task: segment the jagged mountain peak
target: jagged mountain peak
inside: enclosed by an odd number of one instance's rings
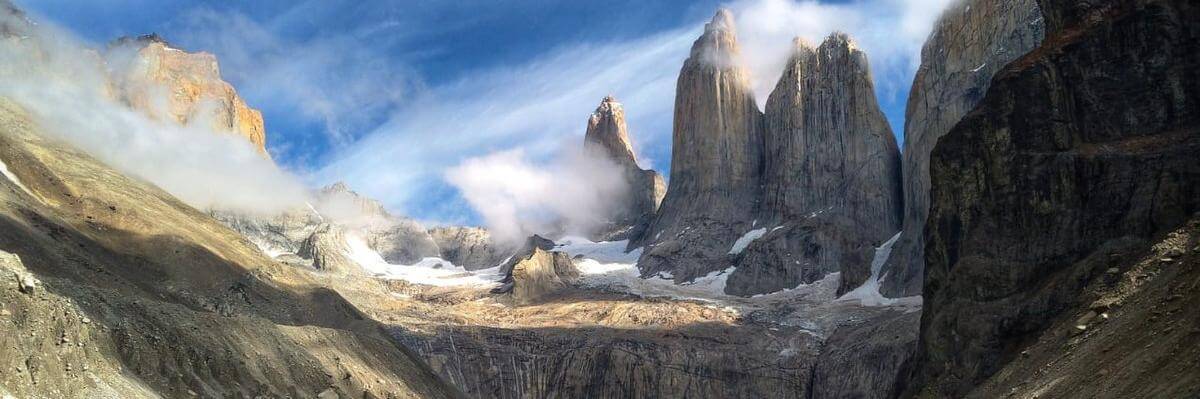
[[[629,164],[636,165],[636,157],[628,134],[623,107],[612,95],[605,97],[589,118],[585,139],[586,147],[601,150],[606,156],[622,165]]]
[[[705,24],[705,31],[693,44],[690,60],[699,61],[706,65],[722,69],[741,68],[740,49],[738,43],[736,29],[732,12],[727,9],[719,9],[710,22]]]

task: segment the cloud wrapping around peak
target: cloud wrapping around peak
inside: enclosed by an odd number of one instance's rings
[[[831,32],[846,32],[866,54],[873,70],[876,85],[882,96],[901,102],[900,94],[906,94],[919,63],[920,50],[940,13],[955,0],[861,0],[844,3],[827,3],[809,0],[802,1],[782,0],[738,0],[728,5],[735,15],[743,57],[751,71],[752,85],[761,108],[782,73],[791,54],[793,39],[797,37],[818,46]]]
[[[214,131],[207,120],[192,120],[186,125],[152,119],[122,103],[115,94],[122,91],[109,76],[123,74],[119,71],[111,71],[99,53],[85,47],[69,33],[47,24],[31,25],[19,40],[0,40],[0,96],[9,98],[29,111],[44,133],[68,142],[114,168],[153,183],[200,210],[213,208],[258,214],[269,214],[303,204],[308,192],[297,179],[258,154],[249,142],[231,133]],[[150,101],[150,104],[166,104],[166,98]],[[158,95],[169,95],[164,89]]]

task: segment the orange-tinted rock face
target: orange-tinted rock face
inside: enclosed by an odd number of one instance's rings
[[[201,52],[191,53],[173,48],[156,37],[146,37],[129,44],[140,47],[131,55],[126,68],[121,69],[122,76],[114,77],[120,81],[122,99],[134,108],[143,112],[154,118],[174,120],[182,124],[195,124],[238,135],[250,141],[256,150],[265,156],[265,133],[262,115],[258,110],[251,108],[240,98],[232,86],[221,79],[216,58],[212,54]]]

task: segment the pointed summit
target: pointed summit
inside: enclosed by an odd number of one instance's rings
[[[628,187],[624,196],[612,200],[619,205],[613,207],[614,214],[610,215],[609,222],[592,234],[591,238],[608,241],[624,239],[641,233],[652,219],[666,191],[665,183],[661,175],[652,170],[643,170],[638,165],[627,130],[623,107],[612,95],[605,97],[589,118],[585,138],[585,149],[612,161],[621,167],[623,178]]]
[[[598,150],[604,153],[608,158],[621,165],[628,166],[636,166],[636,158],[628,134],[622,105],[611,95],[605,97],[589,119],[585,137],[585,145],[589,148]]]
[[[694,42],[690,58],[707,65],[722,69],[737,67],[740,61],[740,48],[737,42],[736,27],[732,13],[727,9],[719,9],[710,22],[706,23],[703,35]]]
[[[705,27],[703,35],[694,42],[690,56],[684,63],[677,82],[669,188],[653,224],[643,235],[631,241],[633,246],[648,244],[653,247],[644,252],[640,263],[643,276],[669,271],[680,283],[729,267],[725,257],[729,247],[752,223],[754,206],[758,201],[759,174],[762,158],[762,117],[749,85],[749,76],[741,62],[732,13],[722,8]],[[687,246],[689,251],[678,251]]]

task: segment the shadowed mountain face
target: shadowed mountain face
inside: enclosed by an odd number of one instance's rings
[[[994,75],[1006,65],[1036,47],[1043,37],[1044,22],[1035,0],[969,0],[956,3],[944,12],[922,50],[921,61],[909,97],[905,120],[903,163],[904,201],[903,232],[882,272],[886,275],[881,290],[892,297],[920,295],[924,268],[924,244],[923,235],[930,202],[929,160],[935,143],[979,103],[991,83]]]
[[[1200,64],[1200,7],[1191,1],[1040,1],[1047,28],[1042,45],[1002,70],[979,105],[938,142],[931,160],[932,201],[926,234],[925,309],[914,390],[929,395],[960,396],[1022,355],[1023,348],[1047,337],[1046,328],[1068,321],[1080,307],[1087,308],[1091,284],[1106,275],[1120,276],[1168,232],[1183,225],[1200,207]],[[1180,367],[1172,354],[1148,350],[1136,367],[1143,370],[1167,370]],[[1151,387],[1180,387],[1166,373],[1152,380]],[[1134,389],[1134,380],[1105,384]],[[1072,372],[1096,371],[1102,362]],[[1195,241],[1186,241],[1170,252],[1180,252]],[[1174,263],[1176,256],[1166,254],[1160,262]],[[1183,390],[1159,397],[1184,397]],[[1183,289],[1180,298],[1195,294]],[[1078,322],[1087,330],[1089,321]]]
[[[117,396],[174,395],[190,391],[209,396],[273,395],[311,396],[326,390],[357,395],[367,391],[381,396],[389,392],[412,397],[453,397],[452,390],[340,296],[319,284],[308,273],[270,261],[245,238],[156,188],[113,171],[67,145],[44,138],[22,108],[0,98],[0,159],[9,171],[0,184],[0,250],[18,255],[28,272],[42,281],[37,295],[77,307],[73,312],[87,318],[86,326],[62,331],[29,327],[28,331],[5,331],[4,336],[31,336],[20,358],[4,357],[39,366],[23,366],[26,377],[4,387],[15,394],[42,392],[58,379],[87,380],[90,370],[126,370],[123,376],[138,383],[113,388],[83,383],[70,387],[76,395],[93,396],[114,388]],[[60,365],[53,342],[66,343],[85,339],[93,350],[77,363]],[[15,324],[1,323],[6,329],[52,322],[55,315],[31,312]]]

